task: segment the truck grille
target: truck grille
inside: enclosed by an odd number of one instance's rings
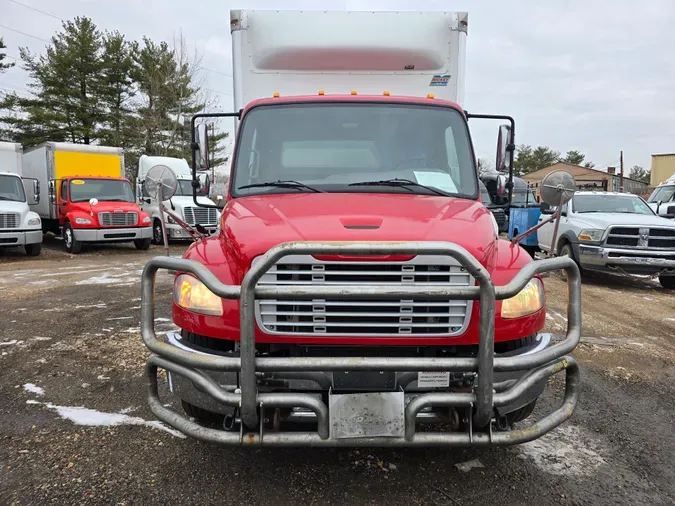
[[[611,246],[667,249],[675,249],[675,229],[661,228],[633,227],[614,227],[610,229],[605,245]]]
[[[105,227],[122,226],[135,226],[138,221],[138,213],[134,212],[114,213],[106,212],[98,213],[98,217],[100,225]]]
[[[467,301],[391,300],[316,300],[305,299],[288,301],[264,300],[256,301],[256,317],[259,328],[269,334],[320,336],[356,335],[365,336],[452,336],[461,334],[465,329],[470,317],[472,303]],[[474,279],[452,259],[445,257],[417,257],[409,261],[388,262],[370,261],[320,261],[310,256],[293,256],[285,258],[270,269],[259,281],[259,285],[400,285],[443,285],[464,286],[473,285]]]
[[[18,228],[19,221],[19,214],[13,213],[0,213],[0,229],[3,228],[7,229]]]
[[[194,225],[198,224],[203,225],[213,225],[217,224],[217,210],[214,208],[186,207],[184,210],[184,215],[186,222],[190,225]]]

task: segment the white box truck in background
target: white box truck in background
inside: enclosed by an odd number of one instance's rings
[[[160,156],[141,155],[139,162],[136,190],[139,204],[142,210],[151,217],[153,225],[153,244],[163,244],[163,237],[159,204],[155,196],[148,193],[145,186],[145,177],[147,173],[153,166],[161,165],[171,168],[178,180],[177,193],[169,200],[164,202],[164,206],[190,226],[202,225],[210,235],[216,231],[220,214],[217,209],[200,207],[196,205],[193,198],[191,169],[185,159]],[[164,214],[167,237],[170,240],[191,240],[191,235],[187,232],[167,214]],[[208,175],[202,173],[202,183],[197,201],[202,204],[214,206],[214,202],[208,197],[209,186]]]
[[[0,142],[0,247],[10,247],[23,246],[29,256],[36,256],[40,254],[42,243],[42,231],[40,218],[37,213],[30,211],[29,205],[38,204],[40,188],[37,179],[22,179],[22,147],[20,143]]]

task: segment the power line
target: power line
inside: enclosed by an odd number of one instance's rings
[[[0,24],[0,27],[20,34],[34,39],[49,43],[50,41],[30,34],[14,29],[4,25]]]
[[[204,70],[221,75],[227,77],[232,78],[232,75],[221,72],[211,69],[202,66],[198,67],[203,70]]]
[[[16,0],[7,0],[9,1],[39,13],[46,15],[55,19],[63,21],[63,19],[50,13],[46,12],[23,3]]]

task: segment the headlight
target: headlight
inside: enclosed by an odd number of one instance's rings
[[[151,222],[151,218],[149,216],[145,216],[142,221],[144,223],[149,223]]]
[[[507,319],[519,318],[539,311],[544,306],[544,290],[541,281],[537,278],[533,278],[516,296],[502,301],[501,314],[502,318]]]
[[[82,225],[91,224],[91,220],[90,219],[78,217],[79,218],[75,218],[75,223],[78,224]]]
[[[176,224],[176,222],[170,215],[166,214],[167,222],[170,224]]]
[[[210,315],[221,316],[223,312],[221,299],[207,288],[202,282],[190,275],[182,274],[177,277],[174,284],[174,290],[173,294],[174,302],[180,307],[193,312]]]
[[[40,222],[40,218],[32,218],[27,221],[27,225],[32,226],[40,225],[41,221]]]
[[[582,229],[578,235],[578,239],[582,241],[586,241],[597,242],[602,240],[605,231],[601,229]]]

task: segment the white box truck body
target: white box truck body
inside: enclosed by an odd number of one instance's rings
[[[360,95],[382,95],[386,90],[393,96],[423,97],[430,93],[437,97],[462,104],[464,96],[465,54],[468,20],[467,12],[353,12],[232,10],[230,14],[232,39],[234,107],[238,110],[251,101],[278,93],[282,96],[299,95],[315,95],[321,90],[326,94],[350,94],[353,90]],[[349,26],[349,36],[345,36],[344,26]]]
[[[23,179],[22,158],[22,147],[20,143],[0,142],[0,247],[10,247],[23,246],[29,256],[37,256],[41,250],[42,236],[41,221],[39,216],[30,210],[29,204],[39,202],[39,185],[35,180]]]

